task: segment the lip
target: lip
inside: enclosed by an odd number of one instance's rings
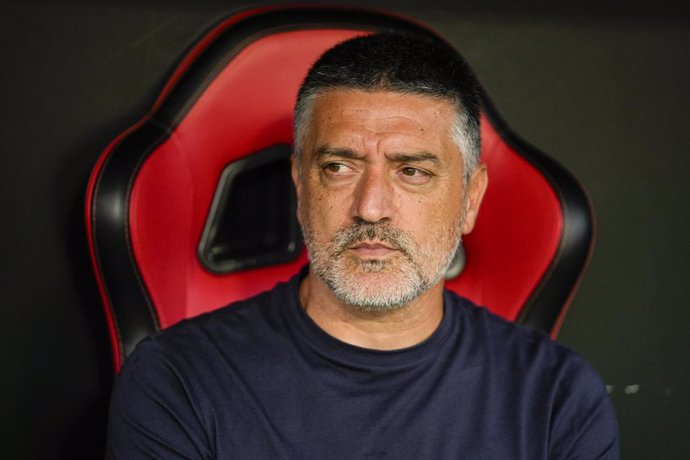
[[[365,257],[369,258],[376,257],[384,257],[392,254],[399,251],[395,249],[382,243],[366,242],[361,242],[351,247],[350,250],[351,250],[361,257]]]

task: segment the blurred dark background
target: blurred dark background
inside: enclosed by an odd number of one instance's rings
[[[505,0],[412,2],[369,0],[348,4],[388,9],[424,21],[450,39],[467,58],[505,119],[520,135],[573,170],[590,193],[598,219],[598,242],[592,261],[558,339],[585,355],[606,381],[620,420],[623,459],[690,459],[686,438],[690,430],[690,370],[688,364],[690,317],[689,169],[690,145],[686,124],[690,121],[690,18],[680,2],[649,2],[637,6],[622,2],[510,2]],[[267,2],[199,1],[0,1],[0,248],[4,262],[0,278],[0,421],[0,458],[101,458],[112,373],[105,321],[87,255],[82,213],[87,176],[101,151],[119,133],[143,116],[184,51],[208,28],[228,13]]]

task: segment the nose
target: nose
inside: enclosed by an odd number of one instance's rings
[[[393,208],[393,199],[394,191],[384,172],[380,171],[370,170],[361,176],[356,192],[353,207],[353,217],[362,219],[367,222],[375,223],[383,220],[390,219]]]

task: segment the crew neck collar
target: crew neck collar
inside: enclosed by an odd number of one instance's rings
[[[422,360],[432,358],[436,355],[435,351],[445,343],[452,331],[454,309],[449,308],[448,293],[444,291],[442,320],[436,329],[428,338],[413,346],[391,350],[382,350],[366,348],[344,342],[336,338],[325,331],[308,315],[301,303],[299,296],[300,283],[308,275],[308,264],[286,284],[284,304],[286,317],[289,324],[312,350],[330,360],[336,360],[350,366],[385,367],[394,367],[410,365]]]

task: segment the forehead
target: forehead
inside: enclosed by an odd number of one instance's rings
[[[324,143],[345,143],[354,148],[367,150],[372,145],[402,149],[417,149],[422,148],[434,150],[452,148],[451,127],[455,119],[455,108],[450,101],[425,95],[405,94],[388,91],[368,91],[341,89],[333,89],[319,96],[315,101],[308,131],[307,142],[313,149]]]

